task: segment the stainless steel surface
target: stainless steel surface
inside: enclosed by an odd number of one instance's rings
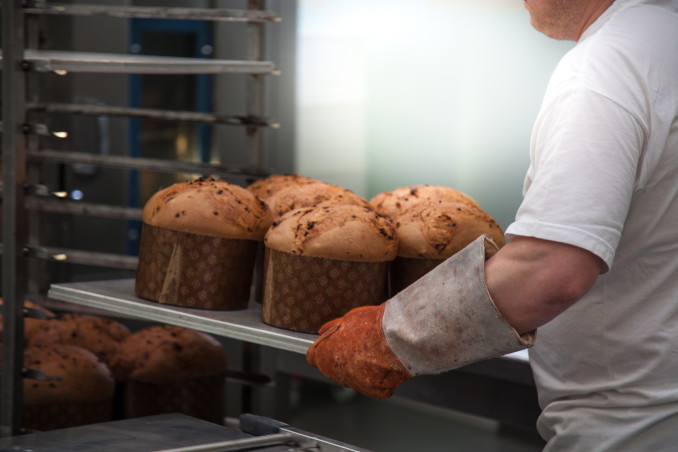
[[[252,437],[241,432],[223,426],[210,423],[180,414],[171,414],[111,422],[23,435],[0,439],[0,446],[5,450],[44,452],[155,452],[172,448],[195,446]],[[287,452],[289,447],[274,446],[255,450],[270,452]]]
[[[137,220],[141,220],[142,214],[142,208],[138,208],[117,206],[112,206],[74,201],[70,201],[63,199],[49,199],[38,197],[26,197],[26,208],[29,210],[38,210],[44,212],[61,213],[92,216],[107,218]]]
[[[139,298],[134,293],[134,279],[129,279],[59,284],[53,284],[47,294],[50,298],[105,310],[140,318],[182,326],[217,335],[302,354],[306,352],[317,336],[312,334],[295,332],[274,327],[263,323],[260,318],[260,308],[234,311],[220,311],[204,310],[164,305]]]
[[[243,175],[262,176],[269,174],[260,168],[231,166],[215,164],[180,161],[174,161],[166,159],[157,159],[107,155],[91,154],[83,152],[75,152],[52,150],[45,149],[40,151],[30,152],[27,155],[28,160],[34,162],[53,162],[73,164],[80,163],[103,166],[111,168],[128,169],[172,173],[183,173],[243,176]]]
[[[218,124],[254,127],[269,127],[276,128],[280,125],[266,118],[248,115],[244,116],[222,115],[190,111],[163,110],[139,108],[78,104],[47,103],[49,104],[28,104],[26,108],[32,112],[64,114],[100,115],[146,119],[153,119],[171,121],[196,122],[211,124]]]
[[[261,116],[264,111],[264,81],[262,77],[256,74],[252,74],[247,77],[247,91],[246,106],[248,115],[257,116]],[[247,49],[247,61],[257,61],[263,58],[264,52],[265,34],[265,29],[261,23],[249,23],[247,26],[248,44]],[[251,154],[253,157],[253,164],[258,167],[262,166],[263,158],[263,137],[261,133],[257,133],[256,129],[249,128],[247,131],[248,145],[251,149]],[[254,10],[263,9],[264,4],[264,0],[247,0],[248,9]]]
[[[276,68],[273,62],[265,61],[249,61],[206,59],[174,57],[78,52],[34,50],[26,49],[23,63],[25,68],[41,72],[62,72],[145,74],[221,74],[225,73],[238,74],[276,74]]]
[[[284,433],[238,439],[213,443],[194,446],[189,446],[162,450],[156,452],[220,452],[253,450],[253,448],[262,446],[281,445],[290,443],[293,438],[291,434]],[[286,448],[291,451],[299,449],[292,449]]]
[[[280,432],[286,433],[292,436],[297,441],[304,445],[309,444],[308,449],[303,450],[325,452],[370,452],[366,449],[360,448],[353,446],[314,434],[306,432],[302,430],[288,426],[286,427],[280,428]]]
[[[29,14],[71,15],[88,16],[102,16],[124,18],[188,19],[199,20],[245,22],[257,22],[268,21],[277,22],[281,20],[274,11],[253,11],[229,9],[183,8],[159,7],[146,7],[103,5],[80,5],[49,3],[41,1],[36,3],[35,7],[26,8],[25,12]]]
[[[131,256],[119,254],[88,251],[65,248],[51,247],[42,247],[27,245],[24,249],[27,257],[56,261],[66,263],[97,266],[129,270],[135,270],[139,259],[135,256]]]

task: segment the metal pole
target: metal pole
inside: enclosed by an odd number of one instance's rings
[[[2,5],[2,33],[3,51],[2,94],[3,133],[2,166],[3,187],[2,206],[2,236],[3,244],[2,267],[3,324],[2,343],[2,371],[0,417],[0,436],[10,436],[19,433],[21,427],[23,384],[21,372],[23,361],[23,300],[26,283],[26,262],[22,254],[26,231],[23,204],[23,187],[26,181],[25,151],[25,137],[22,130],[25,114],[25,82],[22,67],[24,39],[24,18],[20,0],[3,0]]]
[[[255,74],[247,75],[247,114],[256,117],[263,117],[264,109],[264,79],[262,75]],[[254,61],[262,60],[264,56],[265,37],[264,34],[265,29],[263,23],[249,23],[247,26],[247,61]],[[263,135],[262,130],[258,128],[248,127],[246,131],[254,166],[258,168],[263,168]],[[248,0],[248,10],[264,10],[264,0]]]

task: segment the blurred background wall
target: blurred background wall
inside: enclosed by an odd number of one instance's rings
[[[560,58],[573,46],[572,42],[555,41],[535,31],[529,23],[529,15],[520,0],[299,0],[297,39],[296,172],[347,187],[368,198],[379,192],[414,184],[437,184],[450,186],[470,194],[505,228],[511,223],[520,202],[524,175],[529,163],[529,143],[532,125],[536,117],[549,76]]]

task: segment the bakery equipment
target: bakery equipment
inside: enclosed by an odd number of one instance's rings
[[[112,452],[125,451],[146,452],[220,452],[224,451],[279,452],[365,452],[369,451],[342,442],[300,430],[270,418],[244,414],[233,425],[223,426],[206,422],[181,414],[168,414],[128,420],[116,421],[53,431],[35,433],[0,439],[0,451],[9,452],[57,452]]]
[[[189,7],[83,4],[7,0],[2,3],[3,213],[3,320],[4,324],[1,435],[18,433],[22,378],[21,369],[23,310],[17,307],[19,299],[40,297],[59,268],[113,269],[124,274],[137,268],[132,245],[125,253],[124,242],[132,239],[141,211],[137,201],[120,206],[118,194],[126,189],[123,180],[130,180],[129,190],[139,192],[137,173],[144,170],[153,174],[212,174],[226,178],[255,178],[265,173],[265,167],[281,156],[267,158],[269,146],[275,147],[284,132],[265,142],[263,132],[278,127],[277,121],[265,116],[267,79],[279,75],[279,68],[294,66],[291,58],[279,65],[264,58],[265,47],[278,37],[275,31],[264,32],[267,25],[281,22],[277,13],[265,8],[263,0],[242,1],[237,9],[217,8],[210,2],[169,1],[175,5],[183,2]],[[238,28],[231,35],[238,57],[210,58],[215,49],[204,43],[192,57],[149,53],[185,33],[202,43],[209,31],[226,41],[227,27]],[[153,121],[145,133],[174,132],[177,154],[160,158],[127,151],[124,136],[140,136],[138,121]],[[154,88],[169,79],[196,90],[197,101],[172,104],[157,102],[148,107],[137,99],[127,99],[120,87],[129,85],[130,94],[143,82],[147,84],[139,96],[163,94]],[[215,136],[228,135],[220,127],[237,129],[242,132],[227,148],[240,149],[241,157],[224,152],[214,158],[191,151],[191,140],[200,140],[200,149],[204,151],[204,124],[215,127]],[[214,105],[204,102],[207,76],[239,78],[230,92],[220,94],[243,102],[236,108]],[[87,246],[54,246],[48,243],[50,236],[65,235],[58,230],[68,228],[71,244],[90,234],[96,221],[102,226]],[[139,23],[155,33],[138,45],[136,41],[127,49],[121,49],[114,36],[125,37]],[[111,98],[104,102],[69,96],[79,86],[73,81],[92,84]],[[71,178],[92,189],[73,190],[62,185]],[[170,24],[181,31],[173,34],[157,22],[136,22],[151,19]],[[62,50],[57,47],[73,45],[71,38],[88,51]],[[91,133],[99,136],[92,143],[79,142],[77,137]],[[65,137],[75,129],[74,141],[60,142],[53,137]],[[122,52],[89,51],[96,45]],[[295,2],[279,5],[283,10],[294,11]],[[191,25],[206,22],[219,25],[195,28]],[[130,121],[128,126],[113,126],[113,121]],[[166,145],[163,137],[153,143]],[[105,248],[117,248],[115,252],[101,251]],[[161,79],[142,78],[163,75]],[[72,26],[78,16],[79,27]],[[152,177],[150,184],[161,179]]]
[[[45,263],[113,268],[129,272],[136,268],[136,256],[75,247],[53,246],[42,240],[45,214],[62,215],[72,219],[100,219],[130,222],[140,219],[141,208],[131,205],[122,206],[81,200],[42,172],[45,167],[55,166],[64,171],[76,166],[89,165],[129,173],[143,170],[156,173],[214,174],[238,178],[265,175],[267,163],[283,172],[292,160],[275,138],[263,142],[263,132],[276,129],[279,121],[265,116],[264,79],[274,77],[283,65],[294,66],[294,59],[286,58],[271,64],[265,60],[262,49],[268,41],[263,35],[264,23],[278,29],[278,14],[267,10],[262,0],[241,1],[247,7],[239,10],[67,4],[53,5],[41,0],[4,0],[2,4],[3,58],[3,295],[8,302],[3,311],[4,330],[3,351],[7,364],[3,367],[0,436],[14,435],[20,428],[17,410],[21,403],[20,386],[22,382],[21,353],[21,319],[24,314],[16,302],[27,293],[42,293],[40,271]],[[139,55],[41,50],[39,21],[45,16],[62,18],[71,15],[86,19],[103,16],[122,19],[146,17],[219,21],[244,27],[246,57],[235,62],[219,59],[200,61],[190,58],[147,58]],[[193,312],[145,302],[134,298],[128,278],[112,281],[54,284],[48,295],[54,300],[61,300],[145,319],[190,326],[244,343],[246,367],[256,368],[259,354],[274,350],[278,391],[285,392],[285,380],[297,375],[319,378],[305,362],[303,355],[315,335],[278,330],[260,323],[257,308],[229,316],[214,318],[206,312],[197,317]],[[245,151],[249,163],[242,165],[227,152],[220,161],[184,161],[115,154],[116,144],[110,143],[110,153],[86,151],[41,140],[61,130],[62,120],[72,117],[109,118],[112,132],[115,121],[128,119],[207,124],[243,131],[244,138],[231,148]],[[61,73],[75,76],[86,73],[123,76],[142,72],[151,74],[206,73],[242,78],[247,81],[236,88],[244,93],[243,111],[238,114],[125,106],[104,103],[64,100],[47,101],[41,97],[44,78],[57,79],[48,94],[59,93]],[[451,394],[440,394],[439,387],[453,387],[447,381],[453,374],[407,385],[401,392],[404,396],[442,406],[457,406],[459,396],[467,396],[462,405],[475,409],[484,407],[475,399],[477,392],[464,389]],[[468,370],[475,384],[480,377],[514,378],[522,388],[532,389],[524,359],[505,362],[481,363]],[[124,177],[107,177],[101,171],[97,176],[102,182],[100,189],[114,194],[121,185],[107,185]],[[125,229],[103,235],[105,243],[124,239]],[[271,141],[276,152],[273,161],[266,162],[262,157]],[[522,410],[526,403],[513,403],[511,412],[501,418],[511,420],[517,419],[515,406]],[[268,4],[288,8],[296,2],[270,0]],[[293,124],[285,122],[276,137],[294,130]],[[524,414],[526,425],[532,422],[534,409]],[[293,90],[280,90],[279,97],[290,96]],[[115,86],[105,86],[124,99]],[[115,42],[117,38],[106,34],[106,42]],[[288,17],[284,24],[294,23],[294,17]],[[87,33],[82,33],[76,38],[87,39]],[[108,133],[113,142],[117,133]],[[516,392],[502,391],[506,397]]]

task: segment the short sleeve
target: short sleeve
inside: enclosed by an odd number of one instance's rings
[[[524,198],[513,222],[506,230],[507,237],[526,236],[567,243],[587,250],[600,257],[610,268],[618,244],[634,190],[643,147],[644,135],[642,128],[632,114],[610,99],[593,91],[582,88],[567,92],[554,101],[540,116],[534,127],[531,144],[531,163],[524,186]]]

